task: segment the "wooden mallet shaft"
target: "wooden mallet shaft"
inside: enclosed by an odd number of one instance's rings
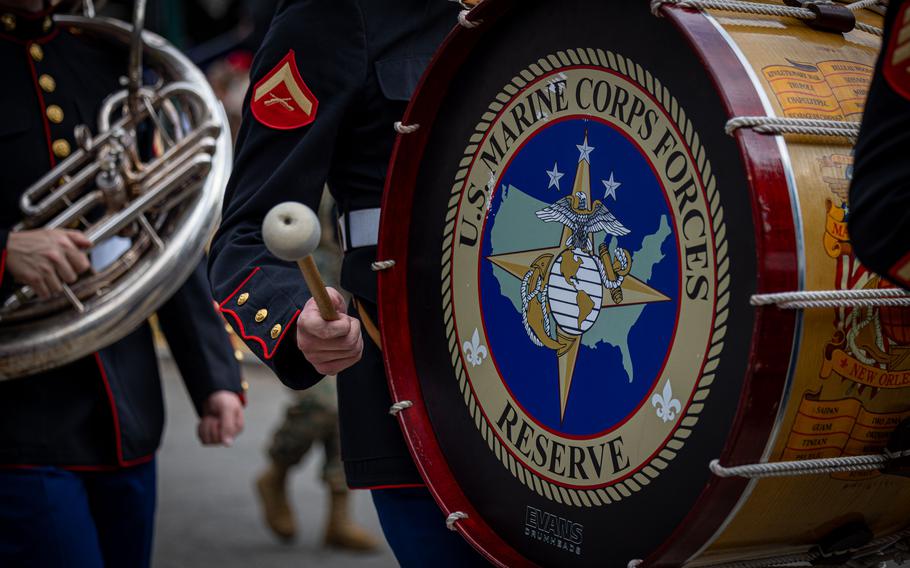
[[[339,320],[339,316],[332,300],[327,291],[326,286],[316,265],[311,255],[310,255],[296,261],[309,289],[318,307],[320,314],[324,320],[329,321]]]

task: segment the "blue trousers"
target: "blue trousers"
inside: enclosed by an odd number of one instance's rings
[[[377,489],[371,492],[384,535],[402,568],[457,568],[490,567],[489,563],[457,533],[447,529],[443,514],[426,488]]]
[[[51,467],[0,470],[0,566],[7,568],[148,568],[150,564],[156,497],[156,467],[153,461],[136,467],[106,472],[74,472]]]

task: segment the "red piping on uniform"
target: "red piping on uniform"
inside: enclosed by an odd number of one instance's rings
[[[155,453],[154,453],[132,460],[126,461],[117,465],[57,465],[47,464],[43,465],[33,464],[0,464],[0,470],[13,469],[29,470],[34,469],[51,467],[69,471],[80,472],[103,472],[114,471],[126,468],[133,467],[147,463],[154,459]]]
[[[257,336],[251,336],[246,334],[244,326],[239,316],[232,310],[221,308],[221,313],[232,315],[239,328],[241,338],[247,341],[255,341],[262,347],[263,353],[263,357],[267,360],[271,360],[288,330],[296,320],[301,312],[298,308],[288,323],[284,326],[284,330],[278,338],[270,353],[267,346],[263,339]]]
[[[60,28],[56,26],[49,33],[43,36],[32,38],[25,38],[5,33],[0,33],[0,39],[23,45],[30,43],[35,43],[44,44],[55,38],[60,32]]]
[[[364,487],[352,487],[351,490],[371,490],[369,491],[378,490],[396,489],[417,488],[425,488],[427,485],[420,483],[418,484],[397,484],[383,485]]]
[[[115,435],[116,452],[118,465],[125,466],[126,464],[123,459],[121,438],[121,434],[119,418],[113,394],[107,375],[100,357],[100,355],[97,351],[94,355],[98,367],[107,393],[112,413],[114,425]]]
[[[33,83],[39,103],[41,114],[42,123],[44,128],[51,169],[56,166],[56,161],[52,149],[50,126],[46,114],[46,104],[39,85],[37,77],[37,71],[34,62],[26,48],[25,54],[30,70]]]
[[[224,314],[228,314],[232,316],[236,322],[239,329],[241,338],[247,341],[254,341],[260,345],[262,349],[264,359],[271,360],[277,350],[288,330],[296,320],[302,310],[297,310],[285,326],[281,334],[270,352],[266,343],[263,339],[257,336],[247,335],[245,329],[244,325],[239,316],[234,311],[224,307],[247,283],[256,273],[260,271],[260,267],[256,267],[251,272],[230,295],[219,304],[219,310]]]
[[[229,296],[218,305],[219,309],[222,309],[242,288],[260,269],[260,267],[255,267],[251,272]]]

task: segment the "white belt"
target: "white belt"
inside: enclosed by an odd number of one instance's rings
[[[352,211],[339,217],[339,224],[342,248],[346,252],[357,248],[376,245],[378,242],[381,208],[373,208]]]

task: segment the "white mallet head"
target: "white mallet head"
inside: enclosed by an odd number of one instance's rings
[[[284,202],[272,208],[263,221],[262,232],[264,241],[271,254],[285,261],[298,261],[313,253],[319,245],[321,234],[321,230],[318,216],[308,207],[298,202]]]

